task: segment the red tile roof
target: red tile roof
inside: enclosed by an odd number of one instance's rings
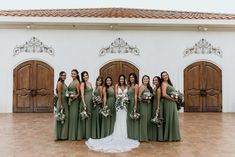
[[[34,10],[0,10],[0,16],[10,16],[31,17],[68,17],[89,18],[135,18],[156,19],[190,19],[211,20],[235,20],[235,14],[213,13],[194,12],[180,11],[155,10],[145,9],[141,9],[121,8],[91,8],[87,9],[56,9]]]

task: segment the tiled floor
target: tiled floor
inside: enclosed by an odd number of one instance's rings
[[[0,156],[3,157],[29,157],[33,156],[37,157],[41,156],[46,157],[60,156],[67,157],[80,157],[78,156],[87,157],[98,157],[102,156],[109,157],[135,157],[139,156],[150,157],[175,157],[179,156],[192,157],[196,156],[205,157],[216,157],[235,156],[235,113],[180,113],[180,122],[182,138],[182,142],[145,142],[141,143],[140,147],[127,153],[113,154],[109,154],[99,153],[89,150],[84,143],[84,141],[53,141],[53,115],[44,113],[22,114],[18,114],[0,114]]]

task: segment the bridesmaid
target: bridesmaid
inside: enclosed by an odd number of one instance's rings
[[[143,95],[144,93],[148,93],[152,94],[152,92],[153,92],[149,82],[150,82],[150,79],[148,75],[144,75],[142,78],[142,84],[139,88],[139,91],[138,96],[140,100],[140,104],[139,105],[141,117],[139,123],[139,141],[148,141],[148,130],[150,129],[151,111],[151,101],[149,100],[143,100]]]
[[[102,116],[101,133],[101,138],[105,137],[111,134],[112,134],[114,127],[116,111],[115,106],[115,95],[114,88],[112,84],[112,78],[108,76],[105,80],[105,85],[103,89],[103,107],[108,106],[108,107],[111,111],[111,114],[113,115],[106,117]]]
[[[128,138],[134,139],[138,139],[139,135],[139,122],[140,121],[131,119],[129,115],[130,115],[132,111],[136,112],[137,110],[138,88],[139,88],[138,83],[138,79],[135,73],[130,73],[129,76],[128,94],[130,102],[129,107],[128,105],[127,120],[127,128]]]
[[[160,118],[163,118],[163,107],[161,103],[160,104],[161,94],[161,78],[159,76],[155,76],[153,79],[153,83],[154,87],[153,92],[153,98],[151,110],[151,118],[152,118],[158,113]],[[163,141],[163,126],[162,124],[159,128],[156,124],[152,123],[150,123],[149,138],[149,140],[154,141]]]
[[[82,80],[80,88],[81,92],[81,98],[79,114],[80,114],[83,110],[86,110],[88,114],[89,112],[90,114],[91,115],[87,118],[83,120],[80,115],[79,115],[78,122],[78,135],[77,139],[79,140],[85,138],[85,139],[89,139],[91,136],[91,118],[92,98],[92,94],[93,90],[92,85],[89,81],[89,75],[87,71],[83,71],[81,74],[81,78]]]
[[[62,109],[65,115],[65,121],[62,125],[60,121],[56,121],[56,133],[55,131],[56,140],[64,140],[68,139],[68,118],[69,114],[67,100],[66,93],[67,89],[67,85],[65,83],[66,76],[66,72],[62,71],[61,71],[59,75],[59,77],[56,88],[56,91],[58,98],[56,109],[56,111],[58,114]]]
[[[164,132],[164,141],[180,141],[181,139],[180,132],[178,115],[177,110],[177,105],[174,99],[169,96],[170,92],[175,91],[168,74],[165,70],[161,74],[161,78],[162,84],[161,86],[162,90],[162,94],[163,98],[162,101],[164,109],[163,108],[164,114],[165,125]]]
[[[71,99],[71,103],[69,103],[69,132],[68,139],[71,140],[75,140],[77,139],[78,121],[78,113],[79,105],[80,87],[80,83],[79,74],[77,70],[75,69],[74,68],[71,72],[71,76],[73,80],[69,85],[68,90],[69,92],[73,92],[75,94]]]
[[[99,114],[99,110],[101,106],[96,106],[94,107],[93,105],[92,110],[92,138],[100,138],[101,132],[101,115]],[[103,82],[103,78],[99,76],[96,80],[96,86],[93,94],[96,96],[100,96],[98,97],[102,98],[102,94],[103,86],[102,88]]]

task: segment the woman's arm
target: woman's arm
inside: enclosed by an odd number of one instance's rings
[[[80,87],[81,93],[81,97],[83,104],[84,109],[86,109],[86,105],[84,95],[84,89],[85,85],[84,84],[86,83],[82,82]]]
[[[157,93],[158,97],[157,95],[157,101],[156,99],[157,103],[157,111],[155,112],[159,113],[160,109],[160,104],[161,92],[161,88],[159,88],[157,89]]]
[[[138,93],[138,98],[141,99],[141,96],[143,92],[145,89],[143,85],[142,84],[139,88]]]
[[[175,99],[171,98],[166,92],[167,84],[166,83],[162,83],[161,90],[162,88],[162,96],[167,99],[170,100],[175,101]]]
[[[75,84],[77,91],[77,97],[76,98],[80,96],[80,83],[77,81]]]
[[[98,89],[99,94],[102,100],[103,96],[103,87],[101,85]]]
[[[61,82],[58,82],[57,86],[58,94],[57,92],[59,106],[60,109],[63,109],[62,97],[62,93],[63,85]]]
[[[138,96],[139,86],[136,84],[134,87],[135,92],[134,99],[134,112],[136,112],[137,108],[138,100]]]
[[[104,87],[103,90],[102,94],[103,92],[103,107],[107,106],[106,105],[107,99],[106,87]]]
[[[115,95],[116,99],[118,95],[118,84],[116,84],[114,89]]]

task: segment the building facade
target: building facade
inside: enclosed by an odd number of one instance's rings
[[[113,8],[106,8],[102,9],[84,9],[62,10],[36,10],[0,11],[0,25],[1,59],[0,66],[2,74],[0,78],[0,112],[53,112],[53,107],[52,102],[54,90],[58,77],[58,73],[63,70],[68,74],[66,82],[68,85],[71,80],[70,75],[71,70],[76,68],[80,73],[85,70],[89,72],[91,82],[95,84],[95,80],[98,75],[106,76],[111,75],[116,80],[118,75],[123,73],[127,75],[131,72],[137,73],[141,82],[141,77],[146,74],[152,78],[164,71],[168,72],[176,89],[184,92],[186,104],[184,111],[188,111],[205,112],[210,111],[235,112],[235,98],[233,94],[233,79],[235,76],[234,70],[235,66],[234,61],[235,56],[234,52],[235,46],[235,15],[231,14],[219,14],[167,11],[133,9]]]

